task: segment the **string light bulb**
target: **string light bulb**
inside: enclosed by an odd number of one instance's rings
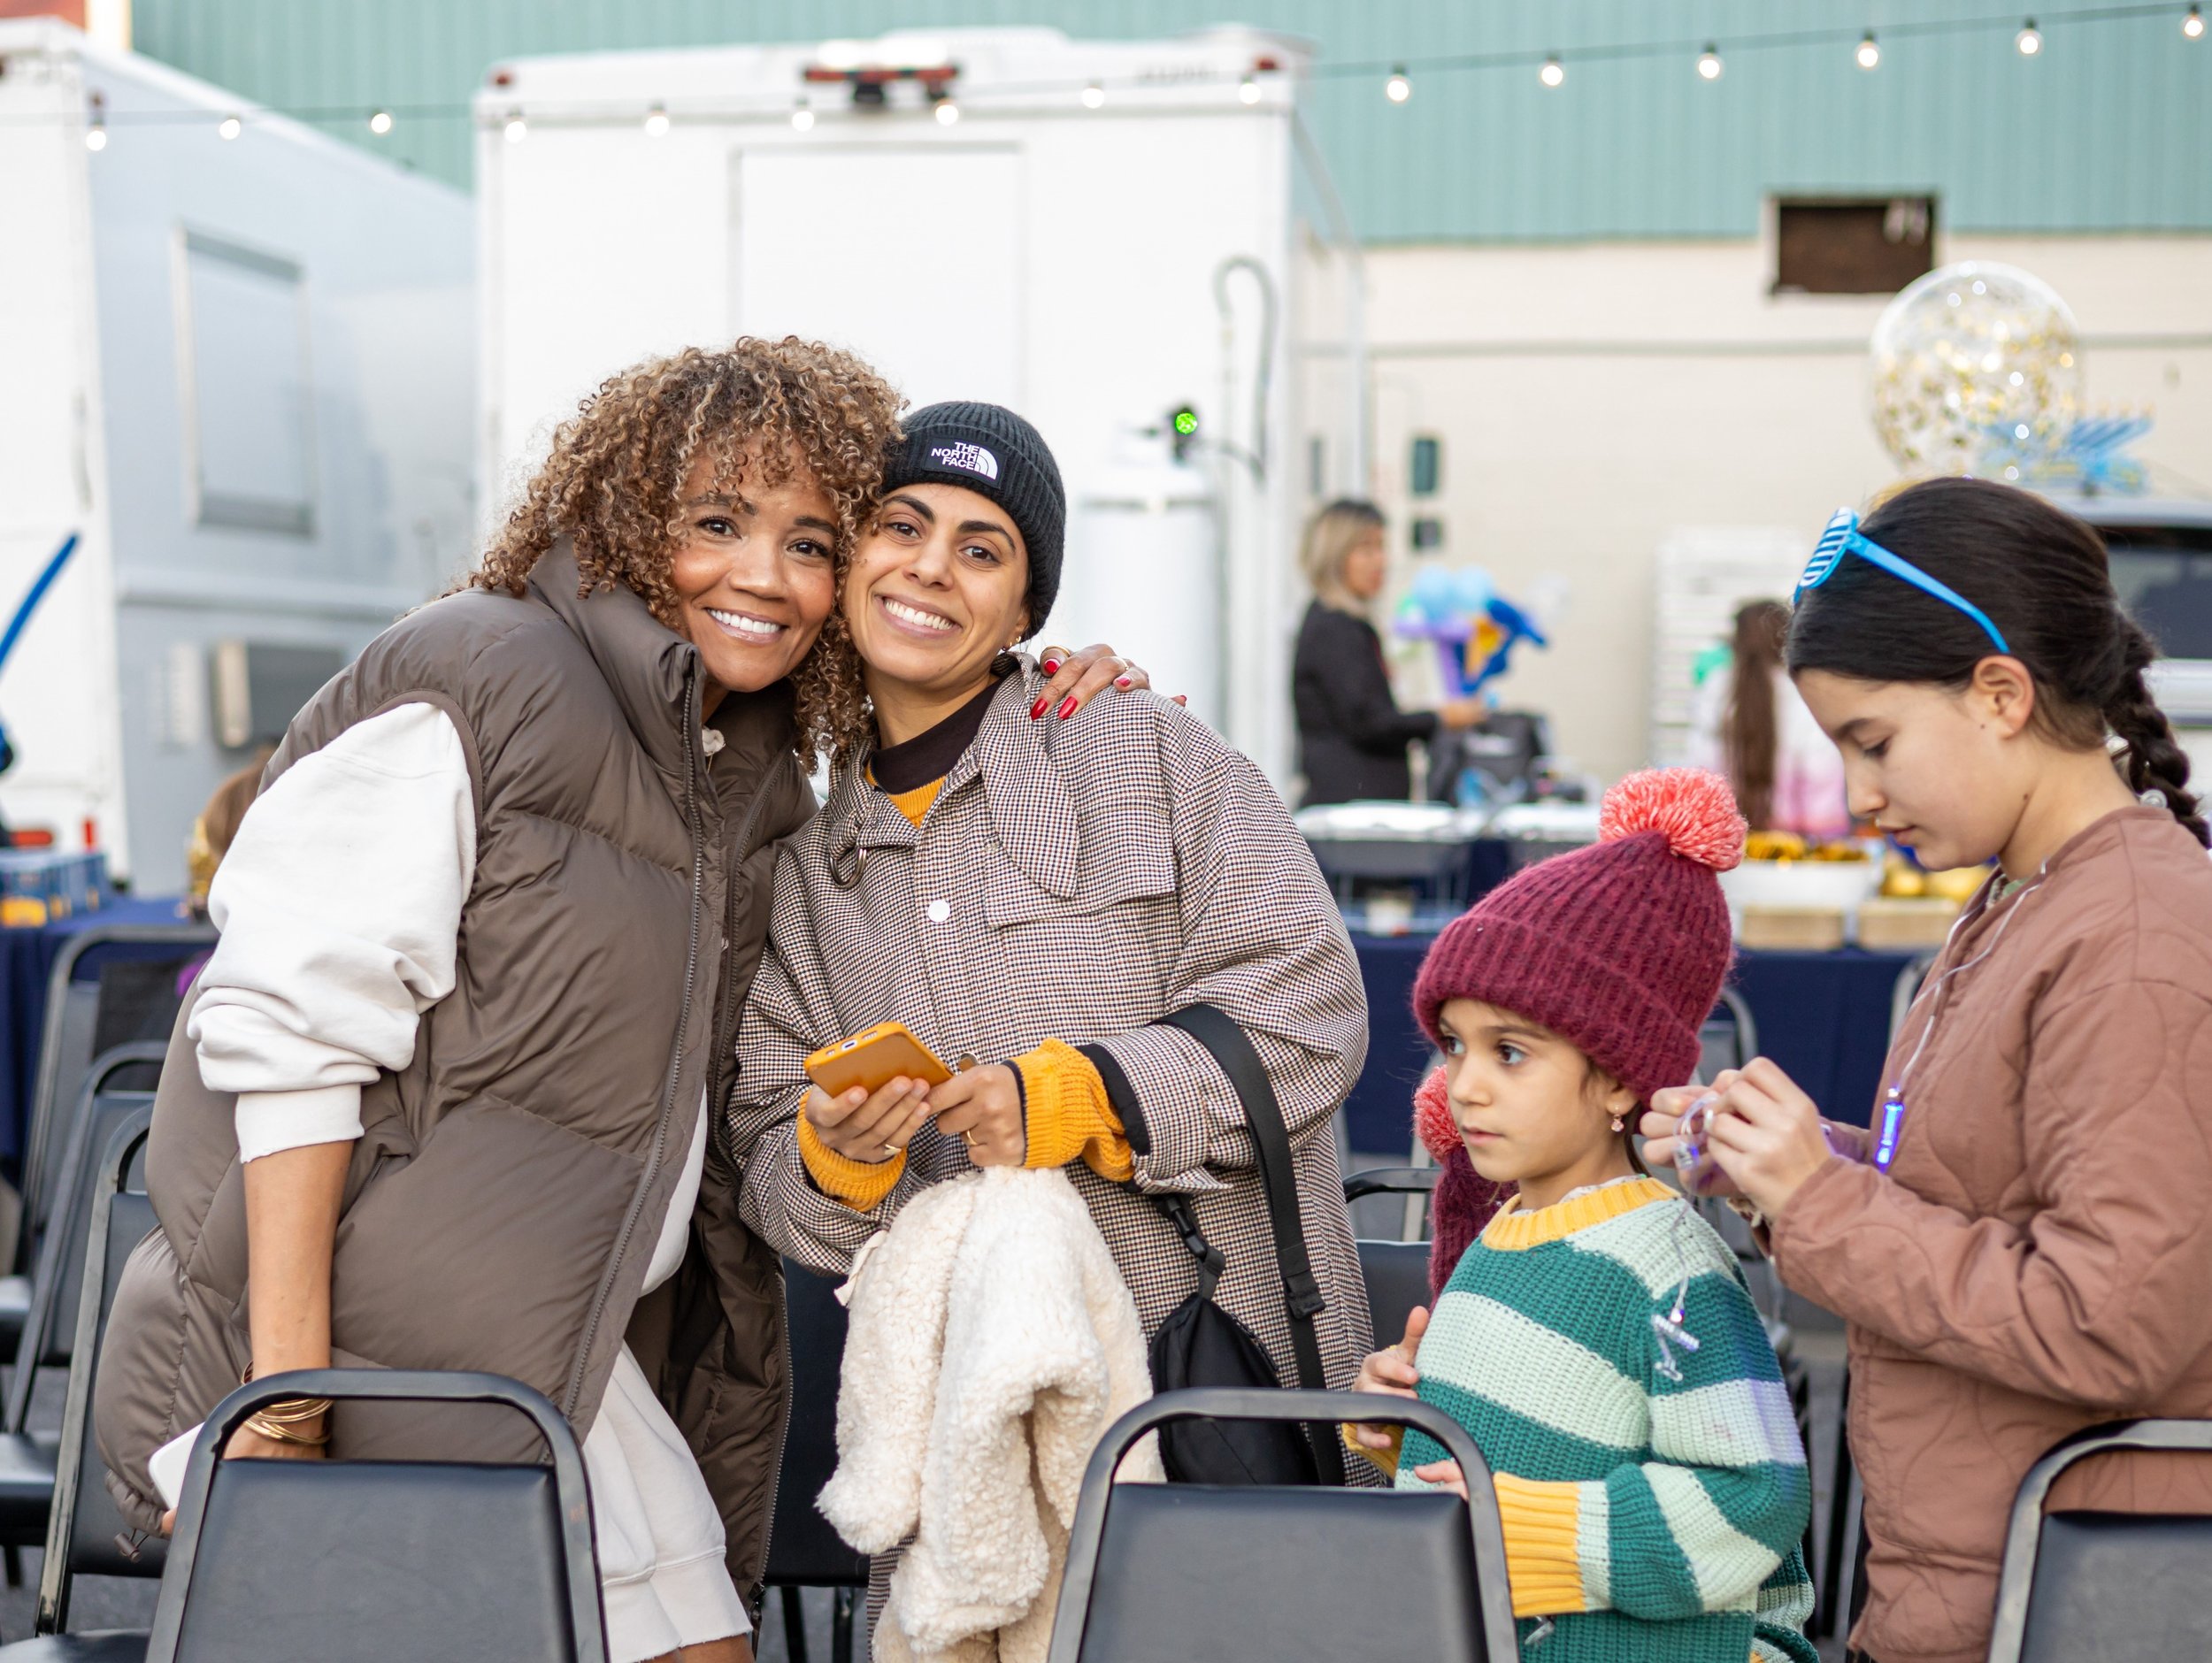
[[[1261,89],[1256,77],[1247,73],[1240,81],[1237,94],[1240,102],[1248,106],[1255,105],[1260,101]]]
[[[1697,60],[1696,70],[1701,78],[1709,82],[1720,79],[1724,72],[1724,65],[1716,45],[1709,43]]]
[[[226,116],[219,124],[217,130],[219,137],[226,141],[236,140],[243,128],[240,119],[234,113]]]
[[[670,130],[671,123],[669,116],[664,105],[657,103],[650,107],[644,119],[643,128],[647,136],[657,139],[665,136]]]
[[[2023,57],[2035,57],[2043,48],[2043,37],[2032,17],[2026,20],[2016,37],[2016,47]]]
[[[96,153],[106,148],[108,135],[104,122],[104,101],[102,95],[96,93],[90,98],[90,120],[84,135],[84,142],[88,150]]]
[[[2185,38],[2193,41],[2202,38],[2206,31],[2206,26],[2200,4],[2192,4],[2180,26]]]
[[[393,118],[388,111],[379,109],[373,111],[368,118],[367,126],[372,134],[378,136],[388,134],[393,126]]]
[[[1870,30],[1864,35],[1855,50],[1855,62],[1862,70],[1871,71],[1879,65],[1881,53],[1873,33]]]
[[[1085,108],[1094,111],[1102,107],[1107,100],[1102,83],[1092,81],[1084,88],[1080,95],[1080,102]]]
[[[951,97],[948,96],[938,101],[935,106],[935,119],[940,126],[951,126],[960,119],[961,112],[957,104]]]
[[[1394,68],[1385,86],[1386,97],[1392,103],[1402,104],[1408,101],[1412,94],[1412,88],[1404,67],[1401,65]]]
[[[529,134],[526,124],[521,111],[511,111],[503,125],[503,132],[505,141],[511,145],[522,143]]]
[[[1566,77],[1563,65],[1557,57],[1554,56],[1547,58],[1540,70],[1539,78],[1542,85],[1548,88],[1556,89],[1562,86]]]
[[[815,123],[815,114],[803,101],[794,110],[790,118],[791,125],[795,130],[803,133],[810,130]]]

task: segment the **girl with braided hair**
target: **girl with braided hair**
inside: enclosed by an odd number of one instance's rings
[[[1851,808],[1934,869],[1995,862],[1998,869],[1960,918],[1895,1037],[1870,1128],[1833,1123],[1769,1060],[1656,1098],[1645,1123],[1650,1159],[1670,1160],[1685,1138],[1704,1146],[1791,1287],[1847,1320],[1851,1358],[1850,1447],[1864,1484],[1868,1602],[1852,1636],[1856,1655],[1886,1663],[1965,1663],[1985,1655],[2010,1504],[2024,1472],[2049,1446],[2085,1426],[2131,1416],[2212,1417],[2212,860],[2187,762],[2145,679],[2156,648],[2116,600],[2105,550],[2093,530],[2031,493],[1976,479],[1940,479],[1902,491],[1866,520],[1837,515],[1799,586],[1786,654],[1789,673],[1843,758]],[[2212,1512],[2212,1475],[2178,1457],[2121,1457],[2074,1468],[2051,1506],[2163,1514]]]

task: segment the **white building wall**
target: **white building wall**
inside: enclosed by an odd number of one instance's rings
[[[1398,580],[1414,570],[1405,529],[1415,513],[1442,518],[1446,542],[1435,558],[1487,568],[1509,598],[1555,572],[1571,592],[1551,651],[1522,653],[1500,691],[1509,703],[1549,710],[1561,751],[1609,778],[1647,760],[1655,555],[1669,534],[1701,526],[1790,526],[1809,543],[1837,505],[1861,502],[1898,477],[1871,428],[1864,345],[1885,297],[1773,296],[1771,242],[1371,249],[1366,258],[1375,429],[1374,492],[1391,516]],[[2212,236],[1947,238],[1939,260],[2005,260],[2042,276],[2069,301],[2082,328],[2091,404],[2153,408],[2158,425],[2139,448],[2162,493],[2212,496]],[[1443,439],[1440,494],[1416,503],[1407,494],[1410,438],[1419,433]],[[1434,696],[1428,648],[1399,643],[1402,694],[1410,701]],[[1325,385],[1341,373],[1332,347],[1309,348],[1301,382]]]

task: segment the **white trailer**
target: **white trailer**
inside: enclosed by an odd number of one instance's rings
[[[472,524],[472,212],[465,196],[134,55],[104,50],[60,22],[0,21],[0,628],[67,537],[78,543],[0,674],[0,708],[19,757],[0,782],[0,812],[12,826],[50,828],[65,849],[94,839],[142,893],[177,891],[191,823],[212,787],[370,636],[468,566]]]
[[[509,491],[580,396],[625,364],[692,343],[794,333],[849,346],[884,371],[915,404],[965,397],[1008,403],[1037,422],[1059,459],[1071,502],[1068,572],[1047,633],[1055,640],[1110,639],[1283,780],[1290,767],[1287,653],[1297,597],[1292,548],[1307,495],[1364,480],[1363,435],[1351,399],[1294,409],[1292,364],[1300,329],[1356,367],[1356,294],[1319,238],[1302,234],[1293,203],[1305,157],[1293,95],[1308,55],[1296,41],[1234,27],[1163,42],[1076,42],[1048,28],[895,33],[878,40],[532,58],[496,66],[478,96],[484,479]],[[1197,423],[1193,442],[1175,443],[1172,413],[1187,405]]]

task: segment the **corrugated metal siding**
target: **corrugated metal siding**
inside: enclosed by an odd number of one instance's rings
[[[2146,16],[2091,20],[2045,16],[2046,52],[2026,60],[2014,50],[2011,22],[1965,34],[1888,34],[1877,72],[1857,69],[1849,42],[1754,46],[1758,35],[1992,18],[1993,0],[1546,0],[1541,5],[1484,0],[1242,0],[1239,20],[1311,37],[1325,65],[1557,50],[1569,73],[1557,92],[1540,87],[1532,64],[1414,73],[1415,97],[1401,107],[1383,98],[1381,73],[1314,80],[1307,112],[1361,234],[1374,241],[1742,237],[1756,233],[1763,198],[1775,192],[1938,191],[1947,227],[1977,231],[2212,230],[2212,39],[2184,41],[2178,4]],[[135,0],[136,45],[148,54],[280,109],[351,111],[332,130],[465,186],[472,165],[465,103],[494,61],[539,52],[870,35],[893,27],[1049,24],[1082,37],[1170,35],[1201,18],[1179,0]],[[1726,73],[1712,84],[1695,76],[1692,51],[1656,57],[1578,58],[1576,49],[1711,38],[1721,47]],[[362,119],[378,103],[402,111],[388,139],[372,140]],[[411,104],[455,107],[443,115],[406,113]]]

